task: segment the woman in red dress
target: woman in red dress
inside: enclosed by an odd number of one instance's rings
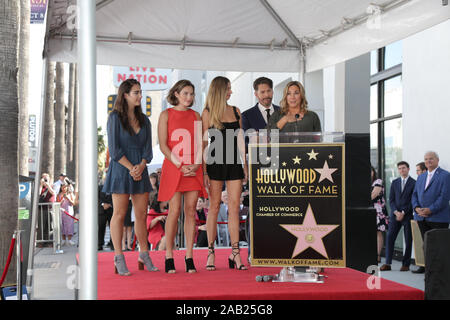
[[[175,273],[175,267],[173,257],[173,249],[180,212],[182,195],[184,195],[184,212],[185,216],[184,229],[186,240],[186,255],[185,259],[186,271],[190,273],[196,272],[193,260],[193,249],[195,234],[195,217],[197,200],[199,196],[203,197],[207,196],[203,181],[202,158],[202,131],[200,114],[190,109],[194,102],[194,86],[189,80],[180,80],[170,89],[167,99],[173,107],[166,110],[161,113],[158,124],[158,135],[160,148],[165,157],[163,164],[158,197],[158,201],[169,201],[169,212],[165,223],[166,245],[165,270],[168,273]]]

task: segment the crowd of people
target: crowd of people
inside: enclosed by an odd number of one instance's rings
[[[74,188],[75,182],[73,181],[63,173],[60,174],[58,180],[52,184],[52,179],[48,173],[43,173],[40,180],[39,197],[39,203],[41,204],[39,207],[41,219],[38,222],[38,240],[44,241],[39,243],[39,246],[45,246],[43,242],[51,240],[50,223],[48,215],[50,205],[55,202],[60,203],[61,213],[60,212],[61,223],[62,245],[65,246],[72,246],[76,245],[72,238],[74,234],[75,214],[74,206],[78,203]]]
[[[228,258],[229,267],[247,271],[247,266],[240,253],[240,241],[247,241],[250,258],[250,240],[248,236],[248,193],[246,189],[248,177],[247,153],[244,130],[276,129],[282,132],[321,132],[321,124],[317,114],[309,110],[304,88],[299,81],[291,81],[286,86],[279,106],[273,105],[273,82],[264,76],[254,81],[254,93],[259,103],[242,113],[237,107],[227,104],[232,93],[230,80],[220,75],[212,80],[207,94],[205,106],[201,115],[192,109],[195,97],[195,87],[189,80],[179,80],[169,91],[167,100],[171,106],[160,114],[157,134],[161,151],[165,157],[161,168],[149,174],[147,167],[153,156],[150,121],[141,111],[142,90],[139,82],[134,79],[125,80],[120,86],[114,108],[109,116],[107,125],[109,161],[105,180],[99,185],[99,251],[104,246],[105,228],[109,222],[111,237],[109,245],[114,252],[115,272],[123,276],[130,275],[123,252],[134,248],[137,239],[139,254],[138,262],[140,270],[159,271],[152,261],[150,254],[151,250],[165,250],[165,273],[173,273],[177,271],[173,257],[173,250],[177,248],[176,240],[181,210],[184,214],[185,271],[189,273],[197,272],[192,251],[195,246],[208,248],[206,270],[215,271],[215,244],[232,247]],[[450,174],[438,166],[439,158],[436,152],[427,152],[423,163],[417,165],[417,183],[409,174],[409,163],[402,161],[396,164],[400,177],[392,182],[389,198],[390,214],[386,205],[383,182],[372,167],[372,201],[377,214],[377,238],[379,263],[386,233],[386,263],[381,267],[382,271],[390,270],[394,243],[401,227],[405,229],[406,248],[401,271],[407,271],[411,262],[411,219],[416,220],[422,234],[436,228],[448,228],[450,213],[449,200]],[[44,197],[50,194],[61,202],[67,212],[76,202],[62,176],[59,185],[52,186],[43,179],[41,183]],[[71,242],[71,231],[68,219],[63,219],[65,240]],[[234,133],[231,140],[227,134],[230,130]],[[412,272],[424,272],[421,268]]]
[[[184,215],[184,233],[186,244],[185,271],[191,273],[197,272],[193,258],[193,245],[209,247],[206,270],[215,271],[215,247],[216,239],[232,247],[228,259],[229,267],[245,271],[247,267],[240,254],[240,240],[248,238],[248,223],[241,226],[241,218],[248,216],[248,204],[244,206],[243,194],[248,178],[248,168],[243,130],[253,129],[257,130],[274,127],[282,131],[321,131],[320,121],[316,113],[309,110],[304,88],[300,82],[292,81],[286,85],[280,107],[272,105],[273,83],[269,78],[261,77],[254,82],[255,95],[259,101],[256,106],[241,114],[240,109],[227,103],[232,93],[230,80],[221,76],[212,79],[207,95],[205,107],[201,115],[191,109],[195,98],[195,87],[189,80],[180,80],[169,91],[167,100],[172,107],[162,112],[158,122],[158,139],[161,151],[165,156],[160,175],[148,174],[146,164],[150,163],[152,156],[150,123],[141,111],[140,102],[142,95],[140,83],[133,79],[126,80],[120,85],[114,108],[108,119],[107,127],[110,161],[105,182],[99,189],[99,210],[107,213],[102,221],[110,221],[112,245],[115,252],[114,261],[115,271],[120,275],[130,276],[123,253],[125,235],[124,231],[128,205],[131,201],[134,214],[134,228],[139,247],[139,264],[151,271],[157,271],[149,254],[149,247],[159,250],[165,250],[165,273],[176,273],[173,253],[182,203]],[[104,226],[99,234],[99,249],[103,244]],[[227,134],[231,129],[234,134],[230,142],[227,138]],[[111,198],[108,203],[104,200],[108,194]],[[209,141],[202,138],[209,135]]]
[[[380,271],[390,271],[394,252],[394,244],[401,229],[403,226],[405,247],[400,271],[410,271],[413,238],[411,220],[417,221],[421,236],[424,242],[426,232],[436,229],[448,229],[450,220],[450,173],[439,166],[439,155],[433,151],[427,151],[424,156],[424,161],[416,164],[417,181],[409,175],[410,169],[408,162],[402,161],[396,163],[399,177],[392,181],[389,197],[390,214],[386,205],[383,182],[377,175],[375,170],[372,166],[372,201],[377,214],[377,226],[378,262],[381,263],[381,254],[384,238],[384,232],[386,232],[385,263],[380,267]],[[425,273],[425,267],[421,266],[411,272],[416,273]]]

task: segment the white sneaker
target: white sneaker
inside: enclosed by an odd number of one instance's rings
[[[69,240],[69,245],[72,246],[76,245],[76,244],[73,240]]]

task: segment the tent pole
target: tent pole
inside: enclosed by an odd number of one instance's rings
[[[97,139],[96,74],[96,2],[89,0],[78,0],[79,10],[78,64],[79,84],[79,111],[80,153],[79,161],[80,165],[79,184],[79,206],[80,210],[79,255],[80,276],[79,281],[79,297],[83,300],[97,300],[97,240],[98,236],[97,177]]]
[[[48,58],[44,56],[42,70],[41,99],[40,114],[38,136],[39,141],[36,159],[34,190],[32,202],[32,207],[31,230],[29,242],[28,263],[28,271],[26,283],[29,294],[32,289],[33,283],[33,271],[32,273],[34,262],[34,254],[36,235],[36,228],[38,212],[39,193],[41,174],[41,164],[43,149],[44,138],[43,130],[46,119],[45,118],[46,98],[47,86]]]
[[[300,65],[299,80],[304,86],[305,84],[306,64],[306,58],[305,47],[304,43],[302,43],[300,49]]]

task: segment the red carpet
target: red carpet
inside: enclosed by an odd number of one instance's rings
[[[371,290],[367,288],[367,280],[370,275],[350,269],[325,269],[324,275],[328,276],[323,284],[255,282],[255,276],[277,274],[281,268],[250,267],[248,271],[240,271],[228,269],[227,257],[232,249],[216,249],[216,271],[205,271],[207,249],[195,249],[194,254],[194,259],[198,272],[194,274],[185,273],[184,251],[174,251],[175,265],[177,269],[177,274],[165,274],[164,269],[164,251],[152,251],[151,256],[154,263],[161,271],[157,272],[139,271],[137,267],[138,252],[126,252],[125,256],[131,276],[125,277],[114,274],[113,258],[114,252],[104,252],[98,254],[98,300],[155,300],[159,299],[168,300],[272,300],[317,300],[341,299],[386,300],[400,299],[405,300],[423,300],[424,292],[420,290],[387,280],[381,278],[381,288]],[[243,259],[247,257],[247,248],[241,249]]]

